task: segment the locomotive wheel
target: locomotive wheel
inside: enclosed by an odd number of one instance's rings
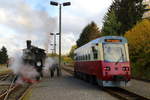
[[[37,76],[36,79],[38,82],[40,80],[40,76]]]

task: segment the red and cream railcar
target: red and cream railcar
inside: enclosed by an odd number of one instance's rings
[[[109,87],[126,86],[128,82],[131,78],[131,70],[129,60],[128,46],[127,41],[124,37],[116,36],[104,36],[91,41],[92,42],[90,42],[75,50],[75,67],[74,72],[75,76],[81,77],[87,80],[94,81],[96,78],[96,81],[100,86]]]

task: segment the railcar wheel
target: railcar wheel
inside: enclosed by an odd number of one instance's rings
[[[102,85],[96,77],[96,82],[99,87],[99,88],[103,89],[104,88],[103,83]]]
[[[81,79],[83,79],[83,75],[80,71],[79,74],[79,79],[83,80]]]
[[[83,76],[83,80],[86,81],[86,74],[81,75]]]
[[[82,78],[85,82],[86,80],[86,74],[84,73],[82,73]]]
[[[92,77],[93,83],[94,85],[98,85],[98,84],[96,76],[93,75]]]
[[[85,74],[86,79],[84,80],[87,82],[89,82],[89,75],[87,74]]]
[[[94,80],[93,76],[90,75],[89,78],[89,82],[92,84],[94,84]]]
[[[74,72],[74,77],[77,78],[78,78],[77,72],[75,70]]]

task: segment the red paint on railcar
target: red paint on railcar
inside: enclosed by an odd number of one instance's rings
[[[130,63],[128,62],[120,62],[116,64],[115,62],[111,62],[97,61],[79,61],[81,62],[76,62],[75,65],[75,71],[84,73],[89,75],[93,75],[97,77],[100,80],[109,80],[113,81],[115,76],[122,76],[125,78],[122,80],[129,81],[131,78],[131,72]],[[110,67],[110,70],[107,70],[106,67]],[[125,68],[128,70],[123,70],[123,68]]]

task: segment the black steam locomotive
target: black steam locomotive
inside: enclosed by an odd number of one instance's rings
[[[32,45],[31,44],[31,40],[27,40],[26,42],[27,44],[27,48],[23,49],[23,54],[22,59],[24,64],[28,64],[34,66],[38,73],[39,73],[42,78],[43,76],[42,71],[43,65],[44,67],[44,62],[46,58],[46,55],[45,50]],[[36,78],[39,79],[39,77]]]

